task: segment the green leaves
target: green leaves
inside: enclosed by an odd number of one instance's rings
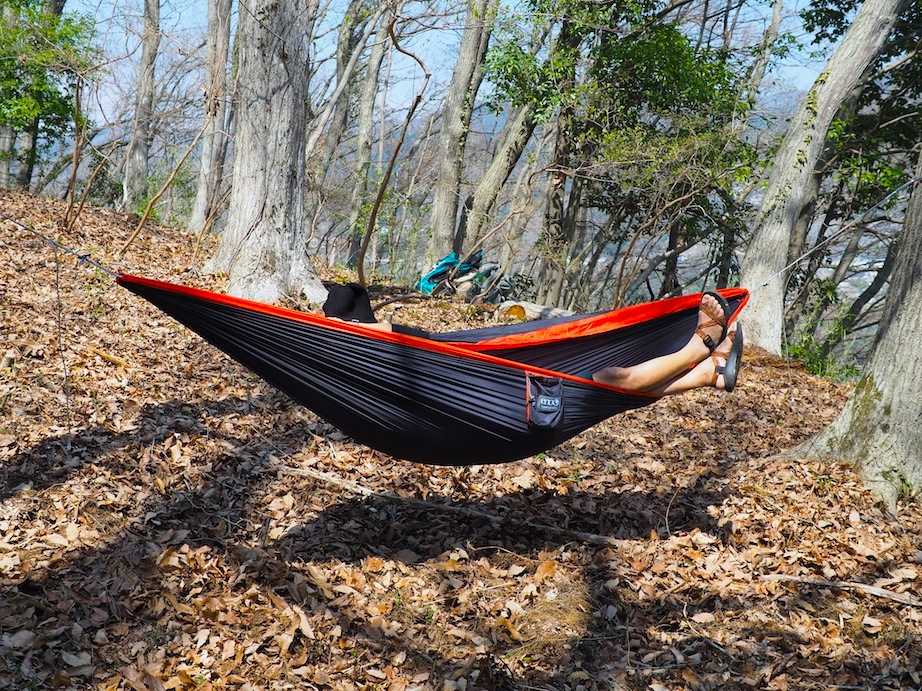
[[[17,131],[32,127],[39,121],[39,135],[48,138],[59,136],[73,119],[74,101],[73,91],[76,75],[89,69],[95,53],[92,42],[93,26],[88,18],[69,14],[58,16],[46,10],[46,3],[35,0],[20,0],[4,3],[4,11],[0,17],[0,123]]]
[[[686,112],[690,109],[713,116],[729,117],[736,105],[736,73],[727,65],[727,56],[717,51],[696,49],[692,42],[675,24],[654,24],[626,40],[620,40],[615,37],[604,37],[593,70],[593,78],[602,86],[609,101],[618,103],[627,111],[638,115],[643,112],[664,114]]]

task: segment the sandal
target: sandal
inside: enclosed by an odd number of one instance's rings
[[[698,325],[694,331],[701,339],[712,355],[718,346],[727,336],[727,329],[731,313],[731,309],[726,299],[718,293],[712,291],[708,291],[702,295],[711,295],[718,303],[722,310],[722,314],[718,315],[708,310],[703,303],[699,307],[699,311],[703,312],[710,320]],[[720,326],[722,329],[720,337],[716,341],[704,330],[713,326]]]
[[[724,380],[724,392],[732,392],[736,387],[740,364],[744,346],[744,341],[742,325],[738,323],[736,330],[728,335],[732,343],[730,351],[725,355],[716,352],[712,353],[711,358],[714,363],[714,372],[711,386],[717,387],[718,377],[723,374]],[[726,357],[725,365],[721,366],[718,361],[718,357]]]

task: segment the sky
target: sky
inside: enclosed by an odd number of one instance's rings
[[[86,102],[91,119],[100,126],[121,122],[133,106],[133,91],[140,52],[140,30],[143,24],[143,0],[67,0],[65,11],[89,15],[94,18],[109,61]],[[157,65],[185,61],[184,65],[191,65],[188,55],[202,55],[202,41],[207,29],[207,0],[161,0],[162,53],[167,57]],[[765,82],[762,110],[771,118],[784,117],[794,110],[821,70],[825,59],[812,56],[809,48],[796,51],[774,65]],[[415,38],[406,40],[406,46],[421,56],[433,74],[426,95],[428,102],[423,108],[433,108],[441,97],[450,79],[460,35],[460,16],[433,19],[430,27],[421,27]],[[408,58],[392,51],[391,79],[387,92],[388,108],[393,111],[406,108],[416,95],[422,76],[419,66]],[[772,0],[762,0],[762,4],[747,4],[747,17],[741,17],[740,22],[753,44],[760,37],[771,16]],[[794,0],[795,4],[785,9],[784,29],[798,33],[799,21],[797,13],[808,0]],[[321,44],[330,55],[333,51],[337,25],[331,22]],[[202,85],[188,80],[182,86],[187,101],[196,101]],[[346,0],[330,0],[331,16],[341,17]],[[192,78],[198,79],[199,72],[185,66]],[[480,95],[488,93],[489,84],[485,84]],[[190,131],[198,126],[190,117]],[[479,127],[489,129],[489,123],[485,121]]]
[[[66,11],[93,16],[107,49],[114,55],[138,55],[139,31],[142,24],[143,0],[67,0]],[[207,29],[207,6],[205,0],[161,0],[161,22],[164,35],[176,43],[176,48],[182,50],[193,37],[201,37]],[[796,51],[775,66],[772,77],[799,90],[807,90],[822,68],[822,60],[811,56],[809,50]],[[451,51],[458,39],[458,32],[436,31],[421,35],[419,41],[428,66],[438,80],[441,71],[451,68]],[[807,4],[807,0],[796,0],[784,9],[786,28],[803,40],[796,14]],[[754,31],[759,32],[771,15],[771,2],[766,0],[763,7],[756,5],[754,11],[763,15],[754,17]]]

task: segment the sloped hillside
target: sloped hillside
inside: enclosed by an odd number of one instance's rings
[[[748,353],[740,386],[732,396],[702,390],[617,417],[543,456],[507,465],[454,469],[408,464],[356,445],[90,266],[56,253],[41,239],[2,219],[0,318],[4,357],[0,371],[0,689],[602,689],[916,689],[922,687],[922,608],[919,604],[922,512],[917,504],[902,504],[898,521],[882,512],[849,467],[778,457],[833,419],[849,387],[813,378],[796,364]],[[220,290],[220,279],[196,272],[211,245],[193,257],[195,238],[169,228],[149,228],[119,257],[114,256],[134,227],[115,213],[86,211],[72,233],[62,234],[63,203],[0,193],[1,211],[120,270]],[[401,321],[446,329],[492,323],[493,315],[458,304],[416,301],[397,309]],[[378,298],[394,290],[375,286]]]

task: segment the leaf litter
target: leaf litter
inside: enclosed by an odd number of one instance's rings
[[[920,580],[922,512],[916,502],[903,502],[898,518],[885,513],[846,463],[825,463],[786,453],[834,419],[850,388],[808,375],[800,366],[757,353],[746,354],[741,384],[733,395],[701,390],[613,418],[546,454],[508,465],[441,468],[400,462],[353,442],[97,271],[54,253],[41,239],[3,221],[0,407],[0,689],[390,689],[914,689],[922,687]],[[113,255],[134,229],[127,219],[110,211],[86,211],[71,232],[63,235],[64,203],[0,192],[4,212],[120,270],[220,291],[223,277],[202,275],[193,261],[196,238],[171,228],[150,226],[120,258]],[[393,305],[399,320],[431,329],[495,324],[492,312],[446,301],[406,300]],[[375,285],[373,300],[398,294],[401,288]]]

